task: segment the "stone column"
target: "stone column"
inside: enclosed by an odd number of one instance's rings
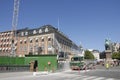
[[[112,61],[112,57],[111,54],[112,56],[112,51],[110,50],[105,50],[106,60],[106,62],[111,62]]]

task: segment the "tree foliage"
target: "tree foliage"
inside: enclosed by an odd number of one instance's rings
[[[120,52],[116,52],[112,54],[112,59],[119,59],[120,61]]]
[[[90,52],[91,51],[86,50],[84,56],[85,59],[95,59],[94,55]]]

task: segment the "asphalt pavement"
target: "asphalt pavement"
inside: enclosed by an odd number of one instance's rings
[[[65,71],[52,73],[48,72],[49,73],[43,72],[39,72],[35,75],[33,75],[33,72],[10,72],[0,73],[0,80],[120,80],[120,75],[119,77],[120,70],[119,72],[120,66],[115,67],[111,67],[108,71],[104,66],[97,65],[96,68],[97,69],[88,70],[84,71],[86,70],[78,71],[67,70]],[[45,74],[40,74],[43,73]]]

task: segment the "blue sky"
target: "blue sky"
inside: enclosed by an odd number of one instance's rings
[[[24,27],[34,28],[39,27],[46,24],[50,24],[54,26],[54,27],[58,27],[58,18],[59,20],[59,29],[67,35],[73,41],[78,45],[82,44],[84,48],[91,49],[97,49],[101,51],[105,50],[104,49],[104,42],[106,38],[110,38],[112,42],[120,42],[120,0],[21,0],[20,3],[19,15],[18,20],[18,24],[17,29],[26,28]],[[13,6],[13,0],[0,0],[0,32],[13,29],[12,28],[12,24]]]

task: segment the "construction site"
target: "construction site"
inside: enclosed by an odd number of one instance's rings
[[[45,70],[49,68],[50,69],[54,68],[55,69],[59,68],[58,67],[58,62],[59,64],[62,60],[63,64],[65,60],[70,61],[70,60],[72,56],[80,54],[80,48],[67,36],[57,28],[54,27],[54,26],[47,24],[48,25],[43,25],[40,27],[35,28],[31,29],[27,28],[19,29],[17,29],[17,25],[19,20],[18,18],[19,14],[19,8],[20,0],[14,0],[14,6],[12,22],[12,30],[8,30],[3,32],[0,32],[0,65],[1,70],[6,70],[13,69],[12,67],[16,67],[14,69],[17,69],[17,67],[22,67],[18,69],[22,69],[23,67],[28,70],[29,70],[31,63],[34,62],[33,65],[36,65],[38,71],[39,70]],[[35,63],[36,59],[38,61]],[[33,69],[32,67],[32,71],[34,71]],[[51,63],[48,63],[49,62]],[[51,67],[53,68],[50,68]]]

